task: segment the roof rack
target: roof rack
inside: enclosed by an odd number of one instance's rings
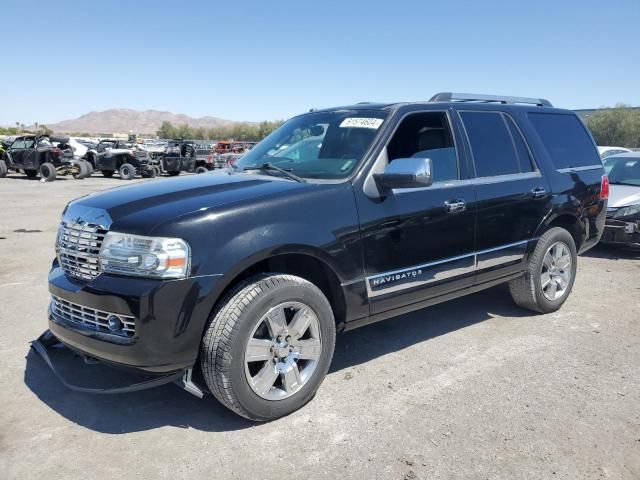
[[[433,96],[429,101],[432,102],[466,102],[489,103],[514,104],[527,104],[539,106],[549,107],[553,106],[548,100],[541,98],[516,97],[479,94],[456,93],[448,92],[441,92]]]

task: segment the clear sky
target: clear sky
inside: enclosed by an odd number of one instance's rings
[[[103,2],[0,0],[2,47],[0,58],[0,124],[50,123],[109,108],[157,109],[197,116],[211,115],[234,120],[282,119],[305,110],[364,101],[425,100],[437,91],[449,91],[547,97],[558,107],[587,108],[624,103],[640,105],[640,0],[433,1],[375,0],[257,1],[107,1]]]

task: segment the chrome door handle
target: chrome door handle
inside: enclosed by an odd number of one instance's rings
[[[462,199],[454,199],[456,200],[445,201],[444,203],[445,211],[448,213],[458,213],[462,212],[466,210],[466,202]]]
[[[544,196],[546,192],[544,188],[542,187],[537,187],[533,189],[532,188],[531,193],[534,198],[539,198]]]

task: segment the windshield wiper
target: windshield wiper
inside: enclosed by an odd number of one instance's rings
[[[261,165],[251,165],[243,168],[243,171],[259,170],[264,171],[272,171],[280,173],[284,177],[288,178],[300,183],[306,183],[306,180],[296,175],[289,170],[281,168],[276,166],[271,163],[265,163]]]

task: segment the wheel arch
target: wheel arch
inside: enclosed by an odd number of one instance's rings
[[[551,213],[542,223],[539,227],[536,236],[539,237],[552,227],[559,227],[563,228],[569,232],[573,238],[576,246],[576,250],[579,251],[587,236],[587,232],[585,224],[573,213],[565,212]]]
[[[275,273],[295,275],[309,281],[321,290],[329,302],[333,311],[335,321],[337,325],[343,324],[346,318],[346,301],[339,276],[331,262],[326,256],[312,248],[297,246],[288,246],[276,250],[270,249],[253,255],[240,262],[222,276],[216,292],[211,311],[213,312],[235,286],[247,279],[258,274]]]

